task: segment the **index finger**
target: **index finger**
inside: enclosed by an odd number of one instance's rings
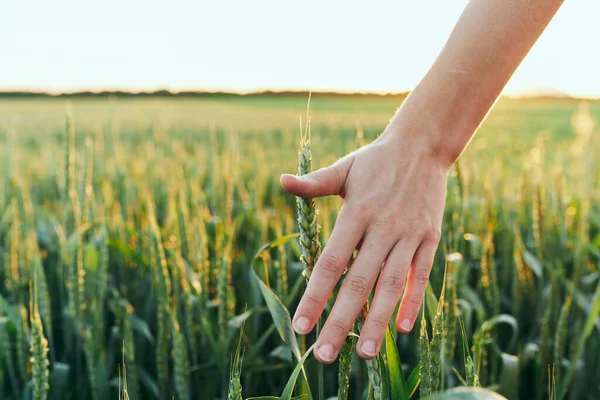
[[[330,238],[317,262],[315,267],[311,274],[307,288],[299,304],[293,320],[293,326],[295,331],[300,334],[307,334],[312,330],[323,310],[330,295],[347,265],[353,252],[364,233],[363,225],[342,208],[339,215]]]

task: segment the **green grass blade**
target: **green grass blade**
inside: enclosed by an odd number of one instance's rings
[[[251,274],[257,281],[275,325],[276,328],[282,340],[289,346],[297,360],[299,360],[299,365],[307,385],[309,394],[309,398],[311,398],[310,392],[310,388],[308,384],[308,380],[303,365],[300,349],[297,342],[290,315],[287,309],[271,289],[265,285],[253,269],[252,268]]]
[[[600,314],[600,282],[597,287],[591,302],[591,307],[579,341],[574,360],[579,360],[584,350],[585,343],[592,332],[597,319]],[[568,388],[576,370],[576,366],[572,365],[567,372],[563,381],[560,386],[561,386],[560,394],[559,398],[562,399],[566,396]]]
[[[523,255],[523,259],[525,263],[532,271],[535,275],[537,279],[541,279],[542,277],[542,267],[540,262],[533,254],[526,250],[525,250]]]
[[[509,398],[518,398],[519,381],[520,375],[520,359],[516,356],[505,353],[501,353],[501,361],[502,365],[498,383],[500,387],[498,391]]]
[[[412,398],[416,392],[420,382],[420,374],[421,366],[419,362],[415,367],[410,374],[406,383],[407,385],[407,389],[409,394],[409,398]]]
[[[425,295],[424,297],[424,301],[427,313],[432,316],[436,315],[438,306],[438,300],[435,294],[431,285],[431,283],[428,283],[426,289]]]
[[[281,338],[291,349],[295,357],[299,360],[301,359],[301,355],[293,328],[291,318],[288,310],[270,288],[266,286],[262,280],[261,280],[253,269],[251,272],[253,276],[257,281],[270,313],[276,328]]]
[[[389,326],[386,331],[385,344],[385,351],[387,362],[387,377],[389,381],[390,394],[392,399],[405,400],[409,399],[410,393],[402,369],[401,361],[396,346],[396,344],[389,328]]]
[[[590,336],[596,323],[596,320],[600,314],[600,282],[597,287],[593,298],[590,304],[592,305],[582,333],[582,339],[585,340]]]
[[[300,371],[303,371],[303,367],[304,363],[308,357],[312,352],[316,344],[313,344],[306,352],[302,357],[292,373],[280,397],[281,400],[291,400],[293,391],[297,381]]]
[[[381,400],[394,400],[394,398],[390,395],[391,391],[390,383],[387,378],[387,373],[386,362],[382,354],[379,355],[375,360],[379,365],[378,371],[380,372],[379,376],[381,377],[380,384],[381,382]]]
[[[294,233],[277,238],[272,241],[267,243],[260,247],[258,251],[254,255],[253,259],[257,259],[263,251],[267,250],[268,249],[280,246],[285,244],[291,240],[298,237],[301,234],[297,233]]]
[[[509,325],[512,329],[512,334],[511,339],[509,342],[508,348],[513,348],[517,340],[519,331],[517,319],[511,315],[505,314],[501,314],[489,319],[482,324],[477,334],[481,334],[482,335],[489,331],[496,326],[503,323]]]

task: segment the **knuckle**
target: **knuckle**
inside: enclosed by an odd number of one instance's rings
[[[353,203],[348,205],[347,209],[348,213],[352,215],[352,217],[360,221],[364,221],[367,220],[370,213],[371,206],[371,202],[367,200],[362,201]]]
[[[399,235],[401,239],[409,238],[419,234],[420,221],[413,219],[403,220],[402,226],[399,229]]]
[[[418,271],[417,269],[415,276],[415,280],[419,285],[426,286],[429,281],[429,270],[423,269],[419,269]]]
[[[320,269],[323,274],[326,278],[337,278],[342,269],[344,268],[346,263],[337,255],[333,253],[324,254],[318,259],[316,267]]]
[[[389,321],[390,320],[381,315],[374,315],[370,317],[368,322],[376,329],[380,331],[386,329],[388,325]]]
[[[397,217],[392,214],[385,214],[374,222],[374,229],[377,234],[381,235],[386,236],[396,231],[397,221]]]
[[[346,336],[348,332],[349,332],[351,327],[350,327],[345,323],[341,320],[337,319],[333,319],[335,320],[332,320],[329,327],[330,329],[336,337],[339,336],[343,337]]]
[[[360,276],[351,276],[344,281],[343,288],[345,292],[349,297],[354,298],[361,298],[366,296],[369,290],[368,280],[364,277]]]
[[[439,243],[442,234],[441,230],[436,224],[432,223],[431,223],[427,225],[425,233],[425,239],[430,241],[432,242]]]
[[[412,310],[417,310],[420,308],[421,304],[421,297],[417,295],[414,295],[409,298],[409,308]]]
[[[310,309],[317,309],[321,306],[322,302],[320,298],[314,294],[309,292],[306,292],[303,297],[303,299]]]
[[[384,277],[382,284],[384,290],[389,293],[397,293],[403,289],[405,284],[404,278],[398,275],[388,276]]]

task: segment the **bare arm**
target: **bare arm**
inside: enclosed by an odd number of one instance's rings
[[[373,286],[377,284],[374,300],[357,345],[357,353],[364,358],[374,358],[378,352],[396,305],[402,299],[396,322],[398,329],[403,333],[411,330],[418,314],[440,237],[448,170],[463,150],[511,76],[560,6],[563,0],[471,0],[467,6],[440,55],[426,75],[400,108],[382,135],[374,142],[348,155],[331,166],[300,178],[292,175],[282,175],[281,182],[283,188],[293,194],[305,197],[336,195],[344,196],[344,203],[331,236],[311,276],[308,287],[294,316],[294,329],[304,335],[312,330],[356,246],[362,242],[359,253],[344,281],[333,308],[317,342],[315,354],[318,360],[325,363],[333,362]]]
[[[437,60],[404,104],[404,109],[397,117],[414,112],[421,116],[426,128],[433,136],[433,148],[450,163],[456,160],[492,106],[510,78],[562,4],[564,0],[470,0]]]

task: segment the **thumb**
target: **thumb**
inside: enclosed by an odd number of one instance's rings
[[[296,196],[307,198],[311,198],[332,195],[338,195],[342,194],[347,175],[350,169],[351,163],[348,159],[342,159],[332,165],[301,176],[286,174],[281,175],[280,183],[284,190]]]

